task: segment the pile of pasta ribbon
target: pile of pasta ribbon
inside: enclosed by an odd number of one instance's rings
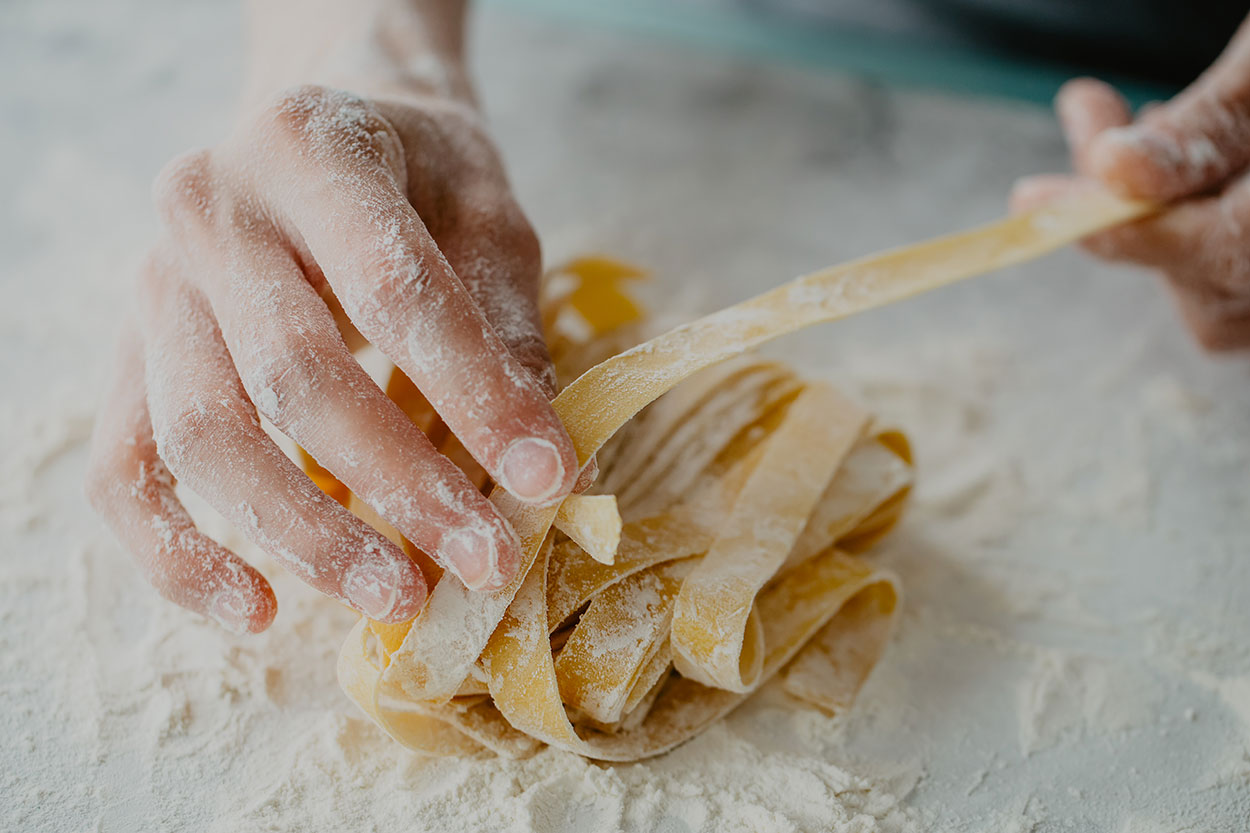
[[[622,287],[637,271],[604,258],[577,261],[548,283],[545,316],[558,374],[569,382],[553,402],[584,465],[598,453],[598,494],[569,497],[558,508],[527,507],[495,487],[406,378],[392,372],[387,393],[490,497],[520,537],[524,559],[515,581],[500,591],[474,594],[415,549],[310,458],[303,461],[315,481],[406,548],[434,588],[419,615],[400,626],[360,620],[341,649],[338,670],[342,687],[379,726],[404,745],[432,755],[528,755],[544,743],[597,759],[627,761],[658,754],[694,736],[775,676],[789,693],[831,712],[847,708],[887,643],[900,598],[896,579],[859,558],[897,520],[911,483],[911,458],[903,435],[875,426],[869,415],[824,383],[801,381],[783,366],[751,357],[748,351],[781,335],[906,298],[962,279],[1034,258],[1086,235],[1159,210],[1096,191],[976,228],[815,272],[638,344],[641,312]]]
[[[911,482],[910,452],[902,434],[876,427],[867,413],[824,383],[803,381],[781,364],[742,355],[698,371],[633,417],[630,401],[605,405],[624,426],[597,451],[600,474],[595,489],[548,512],[524,507],[496,491],[493,496],[533,550],[515,584],[491,595],[468,592],[307,456],[304,465],[321,486],[401,545],[417,560],[434,588],[426,608],[411,622],[392,626],[361,619],[339,653],[339,678],[348,695],[386,732],[409,748],[433,755],[528,755],[545,743],[600,760],[633,760],[661,753],[697,734],[778,673],[787,692],[832,713],[847,707],[884,649],[898,608],[896,578],[856,557],[895,524]],[[573,379],[639,337],[642,312],[622,287],[641,273],[609,259],[585,257],[549,277],[544,307],[548,334],[560,379]],[[386,393],[485,491],[492,484],[406,377],[392,369]],[[566,402],[562,415],[572,430],[579,423]]]

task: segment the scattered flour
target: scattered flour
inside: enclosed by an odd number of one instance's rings
[[[352,708],[333,680],[335,651],[353,617],[350,612],[305,589],[190,493],[184,496],[203,529],[255,562],[274,582],[283,606],[280,622],[260,638],[234,637],[160,600],[143,586],[117,546],[96,528],[71,482],[80,475],[89,421],[51,399],[39,409],[40,419],[4,423],[24,453],[5,460],[5,480],[26,483],[22,501],[40,518],[66,518],[66,524],[11,528],[23,557],[0,570],[0,591],[13,605],[0,615],[5,697],[16,704],[0,721],[21,766],[6,768],[0,826],[17,830],[205,830],[215,833],[303,829],[331,824],[345,829],[522,833],[702,833],[919,833],[919,815],[900,804],[916,777],[880,781],[859,774],[827,751],[841,724],[792,705],[780,692],[753,705],[668,756],[635,765],[602,765],[550,748],[525,761],[424,759],[401,749]],[[71,557],[53,563],[26,555],[48,531],[79,544]],[[38,611],[52,599],[73,614],[45,619]],[[59,777],[68,767],[80,775],[77,784]]]
[[[1250,641],[1246,415],[1250,410],[1243,362],[1211,362],[1190,349],[1165,302],[1140,275],[1092,265],[1072,254],[789,339],[777,350],[850,388],[908,430],[916,444],[920,480],[911,516],[881,557],[904,578],[904,621],[851,714],[831,720],[766,690],[704,736],[653,762],[605,767],[550,749],[525,762],[425,760],[405,752],[354,711],[334,681],[334,654],[353,617],[251,551],[244,552],[275,584],[281,611],[262,637],[234,637],[157,599],[89,513],[80,492],[85,440],[127,281],[152,234],[147,183],[162,159],[221,134],[239,62],[233,5],[122,0],[111,4],[13,2],[0,7],[0,108],[23,128],[0,133],[0,155],[23,163],[0,168],[0,274],[8,301],[0,310],[0,434],[0,829],[56,833],[169,831],[578,831],[818,833],[1243,833],[1250,825]],[[1048,114],[931,95],[885,93],[850,80],[750,66],[485,12],[477,35],[485,96],[523,202],[551,242],[550,260],[595,247],[659,267],[668,310],[694,310],[693,285],[706,287],[703,310],[753,294],[763,281],[994,216],[1012,176],[1065,163]],[[923,194],[955,195],[938,212]],[[237,545],[219,521],[208,531]]]
[[[1048,652],[1039,656],[1032,670],[1020,683],[1017,694],[1021,752],[1028,755],[1084,733],[1097,732],[1113,734],[1151,723],[1164,698],[1152,676],[1131,665],[1105,658],[1085,657]]]

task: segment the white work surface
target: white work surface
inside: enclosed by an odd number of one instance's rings
[[[464,830],[469,831],[1001,831],[1147,833],[1246,831],[1250,805],[1250,356],[1213,358],[1194,348],[1150,275],[1096,264],[1074,251],[781,341],[771,351],[844,385],[907,429],[917,445],[919,488],[907,520],[879,556],[902,576],[906,603],[899,633],[851,713],[831,720],[766,693],[704,736],[664,758],[634,766],[600,766],[551,750],[523,763],[427,761],[399,749],[356,712],[334,682],[334,653],[353,617],[257,558],[278,589],[281,612],[267,635],[231,638],[149,592],[80,496],[86,437],[136,263],[155,232],[147,185],[165,158],[224,133],[240,75],[238,11],[232,3],[8,2],[0,10],[0,316],[3,452],[0,486],[0,829],[18,831]],[[883,89],[851,79],[776,67],[486,10],[475,25],[475,61],[490,118],[550,263],[589,249],[623,256],[655,271],[649,295],[691,312],[722,306],[807,270],[999,216],[1015,176],[1065,167],[1063,144],[1048,112],[1008,103]]]

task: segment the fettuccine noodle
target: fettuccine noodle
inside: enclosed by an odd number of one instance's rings
[[[832,713],[848,707],[887,643],[900,601],[898,580],[858,557],[895,524],[911,484],[911,456],[903,434],[876,425],[871,416],[824,383],[800,380],[785,367],[745,354],[768,339],[1038,255],[1101,228],[1142,216],[1152,208],[1096,194],[968,232],[819,272],[627,349],[641,313],[623,287],[638,271],[600,257],[573,262],[554,281],[543,313],[560,376],[573,380],[554,401],[583,463],[599,452],[598,494],[570,497],[561,507],[529,508],[495,488],[490,497],[517,530],[525,554],[521,570],[509,587],[490,593],[472,593],[413,547],[309,458],[304,463],[319,485],[408,549],[435,587],[415,620],[397,626],[358,621],[340,652],[339,678],[348,695],[392,737],[414,750],[437,755],[527,755],[545,743],[602,760],[634,760],[662,752],[691,737],[778,674],[787,692]],[[491,484],[407,379],[395,371],[386,392],[484,489]]]

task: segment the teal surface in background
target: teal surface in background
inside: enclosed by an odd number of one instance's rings
[[[485,0],[493,6],[560,17],[581,23],[610,27],[687,42],[692,45],[759,56],[778,61],[851,73],[893,85],[939,89],[965,94],[1003,97],[1049,105],[1061,83],[1081,73],[1081,69],[1016,59],[981,48],[929,42],[913,35],[897,35],[853,26],[807,25],[802,20],[758,14],[738,5],[656,0]],[[1176,89],[1103,75],[1117,86],[1134,106],[1170,97]]]

